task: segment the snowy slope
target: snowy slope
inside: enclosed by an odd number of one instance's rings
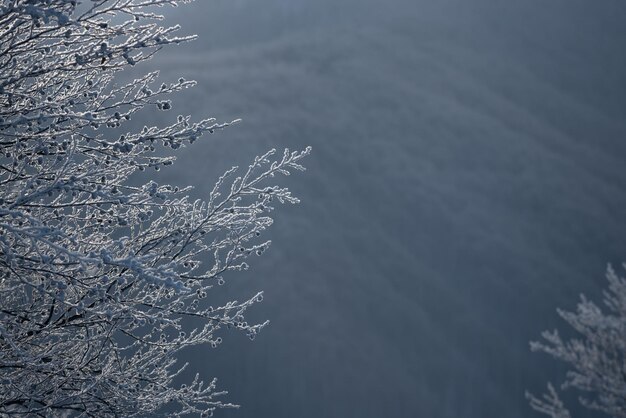
[[[280,211],[270,235],[275,244],[246,274],[232,278],[217,297],[239,297],[264,288],[267,298],[256,310],[259,319],[270,318],[273,324],[252,344],[232,334],[218,350],[190,352],[204,374],[220,377],[221,386],[232,390],[229,399],[244,406],[224,417],[532,417],[523,395],[525,389],[541,391],[546,380],[560,381],[560,369],[541,355],[529,353],[528,342],[546,328],[560,326],[555,307],[573,308],[580,291],[598,296],[607,262],[619,263],[626,255],[626,173],[624,166],[626,123],[626,6],[616,1],[485,1],[388,1],[218,0],[201,2],[169,12],[171,20],[202,36],[197,42],[162,55],[150,65],[161,69],[163,78],[195,78],[201,85],[179,97],[174,112],[215,116],[224,121],[242,117],[244,122],[182,151],[178,163],[162,176],[172,183],[197,185],[195,193],[207,196],[217,175],[232,164],[246,164],[253,156],[269,148],[314,146],[307,173],[286,180],[304,203]]]

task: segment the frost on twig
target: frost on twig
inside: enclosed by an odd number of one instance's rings
[[[599,411],[611,417],[618,418],[626,418],[626,280],[609,267],[606,275],[609,282],[608,290],[604,292],[605,311],[582,294],[576,312],[558,311],[559,315],[577,332],[577,338],[565,339],[556,331],[542,333],[544,341],[531,343],[531,350],[544,352],[568,365],[570,369],[567,373],[563,388],[573,388],[583,393],[580,399],[581,404],[588,409]],[[549,384],[549,392],[541,400],[527,393],[532,408],[554,418],[570,418],[570,414],[559,398],[555,389]]]
[[[116,85],[115,73],[147,59],[164,46],[192,39],[175,35],[177,27],[162,27],[154,6],[181,4],[174,0],[100,0],[81,3],[74,0],[0,0],[0,416],[141,416],[157,414],[165,404],[174,405],[175,415],[211,414],[214,408],[235,406],[220,400],[214,379],[207,384],[198,377],[182,386],[172,384],[187,365],[177,365],[176,354],[185,347],[200,345],[217,346],[221,341],[217,330],[234,327],[252,338],[268,323],[252,324],[245,321],[246,309],[262,299],[262,293],[213,308],[204,300],[213,286],[223,284],[226,271],[247,269],[246,256],[259,255],[271,244],[259,235],[272,224],[273,203],[298,203],[286,188],[267,183],[277,175],[304,169],[299,161],[311,151],[286,151],[277,158],[273,149],[241,171],[234,167],[220,177],[206,200],[189,200],[187,190],[150,181],[142,186],[131,186],[127,180],[133,173],[172,165],[174,158],[154,151],[164,147],[175,150],[230,124],[208,119],[196,121],[185,115],[165,127],[145,127],[137,132],[125,129],[125,123],[144,107],[167,112],[173,107],[167,96],[195,84],[184,79],[158,85],[156,73],[148,73],[127,84]]]
[[[548,383],[547,387],[548,389],[548,393],[543,395],[542,398],[538,398],[528,392],[527,391],[526,396],[529,401],[531,407],[535,410],[550,416],[552,418],[572,418],[569,412],[565,407],[558,394],[551,383]]]

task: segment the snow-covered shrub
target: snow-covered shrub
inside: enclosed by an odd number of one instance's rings
[[[156,6],[181,4],[181,0],[0,0],[0,416],[154,416],[166,405],[178,414],[210,415],[215,408],[233,405],[220,401],[214,380],[205,385],[199,377],[180,387],[172,383],[185,366],[176,364],[176,355],[183,348],[196,345],[216,346],[222,339],[215,334],[220,328],[236,328],[253,338],[265,324],[248,324],[243,316],[249,307],[262,299],[262,294],[211,308],[205,299],[213,285],[224,283],[222,275],[232,269],[247,269],[246,256],[262,252],[270,244],[257,238],[273,221],[268,215],[274,202],[298,203],[287,189],[266,183],[276,175],[304,169],[299,162],[310,151],[286,152],[274,159],[274,150],[258,158],[245,170],[230,169],[220,178],[205,202],[186,198],[187,189],[149,182],[138,188],[127,181],[132,173],[171,165],[174,159],[163,149],[176,149],[228,125],[209,118],[195,122],[182,115],[171,125],[126,132],[124,124],[143,108],[165,111],[173,107],[167,95],[195,84],[182,78],[173,83],[156,84],[157,73],[146,74],[127,84],[117,82],[116,73],[149,58],[162,47],[193,39],[174,35],[178,27],[162,27]]]
[[[574,388],[587,394],[580,398],[580,402],[589,409],[600,411],[610,417],[619,418],[626,417],[626,279],[618,276],[610,267],[607,272],[609,286],[604,295],[605,312],[593,302],[582,296],[576,312],[569,312],[558,310],[559,315],[577,332],[579,338],[563,339],[557,331],[542,333],[545,342],[534,342],[530,345],[533,350],[542,351],[564,362],[571,368],[567,373],[563,388]],[[549,392],[540,399],[527,393],[532,408],[554,418],[570,418],[571,414],[560,399],[553,386],[548,384]]]

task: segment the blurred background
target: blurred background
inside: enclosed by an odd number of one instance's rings
[[[279,180],[303,200],[299,206],[281,208],[267,237],[274,242],[269,252],[250,260],[250,271],[226,277],[228,284],[215,290],[211,304],[265,290],[265,300],[250,313],[252,319],[272,321],[254,342],[231,330],[217,349],[202,347],[184,354],[202,376],[219,378],[219,387],[231,392],[223,399],[243,405],[239,410],[219,412],[222,417],[342,417],[511,418],[539,416],[528,407],[524,391],[542,393],[548,380],[561,384],[564,368],[543,354],[529,352],[528,341],[538,339],[542,329],[565,328],[555,308],[574,309],[580,293],[599,300],[607,262],[619,266],[626,257],[626,169],[626,2],[615,0],[387,0],[204,0],[174,9],[164,9],[168,24],[182,24],[182,33],[198,33],[198,41],[166,50],[139,70],[160,69],[163,82],[181,77],[198,80],[199,86],[176,97],[173,112],[153,116],[175,119],[177,114],[215,117],[222,122],[242,117],[243,123],[208,137],[179,152],[177,165],[158,174],[160,179],[176,185],[195,185],[194,196],[207,197],[217,176],[232,165],[247,165],[256,155],[274,147],[300,149],[312,144],[314,153],[306,160],[307,172]]]

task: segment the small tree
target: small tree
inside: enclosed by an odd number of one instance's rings
[[[545,352],[569,365],[572,369],[567,373],[564,387],[571,387],[588,393],[587,397],[581,397],[580,402],[589,409],[600,411],[609,416],[616,418],[626,417],[626,279],[620,277],[609,267],[607,274],[609,288],[604,294],[604,302],[608,312],[603,312],[600,307],[582,296],[576,312],[566,312],[558,309],[559,314],[581,337],[564,340],[557,331],[542,333],[545,342],[532,342],[531,349]],[[553,386],[548,383],[548,392],[541,400],[527,393],[532,408],[554,418],[570,418],[570,413],[562,402]]]
[[[259,157],[239,175],[235,166],[220,177],[206,201],[188,199],[185,189],[149,182],[139,187],[127,182],[132,173],[171,165],[174,159],[162,150],[166,147],[176,149],[228,125],[211,119],[192,122],[189,116],[179,116],[175,122],[165,127],[145,127],[137,132],[124,131],[124,123],[145,107],[168,112],[173,107],[167,96],[195,84],[183,79],[155,87],[157,73],[148,73],[127,84],[116,84],[116,73],[147,59],[164,46],[187,41],[193,37],[175,37],[176,27],[161,27],[155,7],[186,2],[168,0],[0,0],[0,416],[153,416],[168,404],[176,416],[197,413],[207,416],[216,408],[234,406],[219,400],[214,380],[206,385],[197,377],[182,387],[173,382],[185,366],[176,365],[176,355],[185,347],[204,344],[215,346],[222,340],[216,334],[222,327],[239,329],[253,338],[266,323],[248,324],[243,313],[263,294],[211,308],[203,299],[215,284],[222,284],[227,270],[247,269],[246,256],[262,253],[270,243],[257,238],[273,221],[268,215],[274,202],[298,203],[287,189],[266,184],[273,176],[304,168],[298,163],[310,151],[288,152],[273,161],[274,150]]]

